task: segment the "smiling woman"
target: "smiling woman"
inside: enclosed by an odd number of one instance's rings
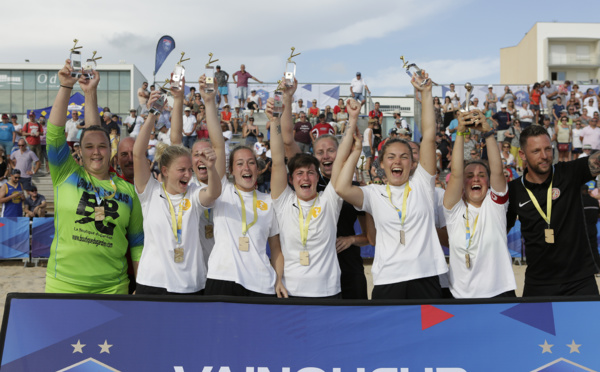
[[[47,145],[50,170],[55,196],[55,235],[51,248],[46,279],[46,292],[63,293],[90,293],[123,294],[128,293],[127,261],[125,255],[130,251],[135,270],[140,257],[144,241],[140,204],[132,185],[109,172],[110,150],[108,133],[99,126],[96,97],[96,89],[101,76],[96,70],[92,79],[79,79],[71,77],[72,70],[68,59],[65,65],[59,72],[60,85],[48,123]],[[65,137],[65,126],[68,101],[73,87],[78,82],[85,94],[86,103],[85,114],[88,126],[81,137],[83,166],[78,165],[71,156]]]

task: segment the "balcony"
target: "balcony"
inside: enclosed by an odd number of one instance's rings
[[[549,59],[548,66],[551,67],[588,67],[593,68],[600,67],[600,59],[598,55],[586,55],[564,54],[550,54]]]

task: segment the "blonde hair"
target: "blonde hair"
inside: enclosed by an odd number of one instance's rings
[[[162,173],[162,167],[168,167],[176,159],[182,156],[186,156],[191,157],[191,153],[189,149],[180,145],[172,145],[166,147],[159,156],[158,163]],[[158,154],[158,148],[157,151]]]

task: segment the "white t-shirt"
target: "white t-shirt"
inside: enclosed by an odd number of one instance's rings
[[[279,231],[270,195],[257,191],[257,221],[248,231],[246,235],[249,239],[249,251],[243,251],[239,250],[239,239],[242,235],[242,224],[241,205],[238,192],[242,193],[246,211],[246,218],[248,225],[254,220],[253,201],[253,193],[240,191],[223,176],[221,196],[216,200],[213,210],[215,243],[208,264],[208,278],[227,281],[233,281],[248,290],[265,294],[275,294],[275,288],[276,274],[266,253],[267,238],[278,235]]]
[[[458,92],[454,91],[447,91],[446,93],[446,97],[450,97],[451,100],[455,107],[459,105],[459,99]]]
[[[148,148],[147,152],[148,156],[154,156],[156,152],[156,145],[158,142],[158,140],[156,139],[150,139],[148,143],[148,146],[151,148]]]
[[[506,212],[508,208],[508,186],[502,194],[494,190],[489,190],[479,209],[469,204],[469,221],[472,237],[468,252],[470,259],[470,268],[466,267],[467,242],[466,237],[466,217],[467,207],[464,201],[460,201],[450,210],[444,209],[448,226],[450,249],[450,268],[449,272],[450,290],[455,298],[489,298],[516,289],[516,283],[512,267],[511,257],[507,247],[506,220]],[[473,226],[477,217],[477,224],[473,232]]]
[[[436,229],[440,229],[446,226],[446,222],[444,214],[443,200],[445,192],[443,188],[436,187],[434,190],[435,224]]]
[[[365,146],[370,147],[372,146],[374,140],[374,136],[373,131],[371,128],[367,128],[364,130],[363,137],[363,141],[362,146],[365,147]],[[369,143],[369,138],[371,141],[371,143]]]
[[[420,164],[409,181],[411,190],[407,200],[407,211],[404,228],[402,228],[400,219],[386,192],[386,185],[370,185],[361,187],[364,195],[363,206],[359,209],[371,214],[374,220],[377,231],[376,235],[377,245],[372,269],[374,285],[380,285],[391,284],[443,274],[449,271],[435,229],[434,195],[435,183],[435,176],[430,175]],[[401,209],[406,184],[401,186],[390,186],[394,205]],[[400,237],[400,230],[405,230],[405,244],[401,244]]]
[[[340,279],[341,273],[337,259],[336,242],[337,224],[343,201],[335,192],[333,185],[330,183],[319,195],[315,203],[315,208],[309,224],[306,247],[303,247],[300,233],[298,200],[306,220],[314,200],[304,201],[298,199],[294,190],[288,185],[282,194],[273,203],[279,225],[281,245],[285,263],[284,276],[284,283],[289,295],[307,297],[323,297],[336,295],[341,292]],[[300,260],[300,252],[308,250],[309,260],[309,265],[301,265]]]
[[[355,77],[355,78],[352,79],[351,84],[352,92],[355,93],[361,93],[362,95],[365,85],[366,87],[366,83],[365,80],[361,78],[360,80]]]
[[[572,144],[574,149],[579,148],[580,150],[583,146],[582,142],[580,138],[582,129],[578,129],[574,127],[572,130]]]
[[[167,145],[171,145],[170,136],[171,129],[168,129],[167,133],[158,132],[157,135],[157,140]]]
[[[134,119],[131,115],[125,119],[124,124],[131,125],[135,122],[135,126],[133,130],[129,135],[135,138],[139,134],[141,127],[144,123],[144,119],[140,116],[136,116]]]
[[[518,109],[519,117],[521,118],[520,121],[526,123],[532,123],[533,121],[533,112],[529,109],[525,109],[521,107],[521,108]],[[522,118],[525,116],[532,116],[527,118]]]
[[[67,138],[66,140],[70,142],[74,142],[78,141],[77,135],[79,130],[78,125],[81,125],[81,120],[73,121],[75,120],[71,119],[66,122],[65,129],[66,134],[67,132]]]
[[[513,155],[509,153],[507,157],[506,158],[502,152],[501,153],[501,158],[505,160],[506,160],[506,164],[509,166],[513,165],[514,167],[515,163],[515,160],[514,155]]]
[[[202,206],[199,199],[199,187],[190,184],[185,197],[186,201],[182,218],[182,245],[184,249],[184,260],[180,263],[174,262],[174,251],[176,243],[173,233],[169,203],[165,196],[161,184],[151,176],[143,193],[138,193],[143,213],[145,240],[137,276],[137,282],[144,285],[165,288],[170,292],[183,293],[192,293],[204,289],[206,278],[206,270],[198,233],[199,216],[206,207]],[[169,195],[177,216],[183,194]]]
[[[301,108],[296,101],[292,105],[292,113],[295,114],[300,114],[298,113],[303,112],[307,113],[307,107],[303,105]]]
[[[14,126],[14,131],[17,132],[22,132],[23,126],[20,124],[16,124],[18,125]],[[15,135],[15,143],[17,143],[20,139],[24,138],[23,136],[16,134]]]
[[[183,118],[183,131],[184,133],[188,133],[192,131],[196,122],[196,118],[192,115],[186,116],[184,113]],[[192,136],[197,136],[197,135],[196,131],[194,131],[189,135]]]

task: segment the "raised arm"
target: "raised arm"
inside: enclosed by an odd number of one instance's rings
[[[213,204],[216,199],[221,195],[221,176],[216,169],[216,165],[218,158],[214,149],[210,147],[205,147],[199,154],[201,162],[207,167],[208,177],[208,186],[199,190],[199,198],[202,205],[209,206]]]
[[[360,103],[352,99],[347,99],[346,105],[349,116],[349,121],[341,143],[338,148],[336,158],[334,161],[332,171],[330,182],[335,185],[343,166],[345,159],[347,159],[352,149],[353,141],[353,134],[359,135],[357,128],[357,122],[361,107]]]
[[[77,81],[77,78],[71,77],[72,69],[70,65],[71,61],[67,59],[64,66],[62,68],[58,73],[60,84],[60,86],[53,105],[53,109],[50,113],[49,122],[55,126],[64,127],[66,123],[67,109],[70,96],[72,92],[72,88]]]
[[[219,175],[219,190],[220,188],[220,180],[225,174],[226,169],[225,144],[223,134],[218,116],[218,112],[215,98],[217,93],[217,89],[215,89],[210,93],[206,93],[206,76],[202,75],[199,79],[199,91],[205,103],[205,112],[208,132],[211,143],[216,155],[215,167]]]
[[[172,88],[171,89],[171,93],[174,99],[173,108],[171,112],[171,126],[170,137],[171,145],[182,145],[183,129],[183,114],[184,98],[185,94],[184,89]],[[185,78],[183,78],[183,86],[185,86]]]
[[[149,112],[147,117],[134,143],[133,152],[134,176],[134,184],[138,193],[143,193],[151,175],[151,171],[147,161],[146,153],[151,133],[154,128],[154,125],[158,117]],[[152,92],[147,102],[147,107],[149,107],[160,98],[161,93],[158,89]]]
[[[99,83],[100,79],[100,75],[98,71],[93,70],[93,79],[87,79],[82,76],[79,79],[79,83],[84,93],[85,99],[85,105],[84,109],[85,119],[85,126],[88,127],[94,125],[101,125],[100,117],[98,112],[97,87]]]
[[[467,130],[466,126],[467,120],[471,119],[473,115],[472,112],[458,112],[458,118],[457,134],[453,149],[453,155],[451,159],[451,167],[452,171],[450,177],[444,196],[443,202],[445,209],[452,209],[461,199],[463,194],[464,154],[464,134]]]
[[[272,130],[270,142],[272,159],[271,180],[271,195],[273,199],[277,199],[283,192],[287,186],[287,171],[285,161],[285,154],[282,133],[281,123],[279,118],[274,118],[272,115],[274,102],[274,98],[269,98],[267,102],[265,113],[270,121]]]
[[[362,150],[362,141],[360,136],[354,133],[350,133],[348,136],[353,135],[354,141],[352,151],[346,160],[342,158],[339,153],[336,157],[336,161],[339,159],[345,162],[339,175],[334,185],[336,193],[346,201],[354,206],[358,208],[362,208],[364,196],[362,189],[360,187],[352,185],[352,180],[355,168]],[[349,133],[348,129],[345,133]]]
[[[415,74],[411,81],[414,87],[421,92],[422,98],[422,108],[421,127],[422,137],[420,153],[420,164],[430,175],[434,176],[437,170],[435,162],[436,158],[435,127],[436,128],[434,108],[432,94],[432,82],[430,78],[426,84],[421,87],[421,83],[424,79],[428,79],[428,74],[423,70],[423,77],[420,77]]]
[[[300,153],[300,149],[298,145],[294,140],[294,135],[293,131],[294,125],[292,111],[293,100],[294,94],[297,88],[297,81],[294,77],[294,83],[292,87],[287,87],[283,84],[283,112],[281,116],[282,136],[285,149],[285,154],[287,158],[292,158],[295,154]]]
[[[502,161],[499,148],[494,135],[493,130],[488,124],[484,114],[478,110],[474,110],[477,116],[477,120],[474,129],[480,131],[485,139],[487,151],[490,170],[490,186],[495,190],[499,192],[505,192],[507,183],[503,171]]]

